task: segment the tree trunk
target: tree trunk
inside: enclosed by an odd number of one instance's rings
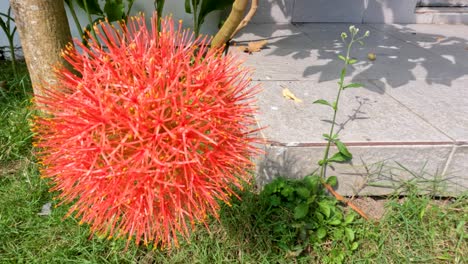
[[[15,16],[15,21],[19,34],[24,55],[27,65],[35,95],[42,95],[42,85],[54,85],[56,82],[56,77],[54,71],[54,67],[64,62],[61,56],[61,51],[71,39],[69,26],[64,7],[64,1],[60,0],[10,0],[10,4]]]
[[[230,39],[233,34],[241,22],[244,17],[244,14],[248,4],[249,0],[235,0],[232,7],[230,14],[221,28],[211,41],[211,46],[220,46],[226,44]]]

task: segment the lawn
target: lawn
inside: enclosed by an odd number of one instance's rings
[[[64,217],[67,211],[67,205],[55,206],[60,202],[53,199],[54,194],[49,192],[47,182],[40,179],[32,149],[32,134],[29,129],[31,113],[31,89],[24,63],[20,63],[20,75],[14,78],[8,62],[0,62],[0,263],[336,263],[332,251],[341,247],[331,240],[308,246],[298,254],[292,250],[286,250],[278,247],[260,207],[263,202],[255,187],[249,186],[238,193],[242,200],[234,199],[231,206],[223,206],[219,220],[209,219],[209,231],[201,227],[194,231],[188,241],[181,243],[180,247],[171,250],[155,249],[150,246],[130,244],[127,248],[125,240],[109,240],[95,236],[91,237],[87,225],[78,225],[78,220]],[[441,198],[417,195],[417,186],[409,186],[405,198],[397,195],[380,198],[386,213],[378,220],[366,221],[359,218],[352,226],[359,246],[355,251],[347,252],[344,263],[468,263],[468,200],[466,195],[455,198]],[[52,203],[51,215],[37,215],[48,201]]]

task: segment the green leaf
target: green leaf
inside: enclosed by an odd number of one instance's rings
[[[333,108],[332,104],[331,104],[327,101],[323,99],[321,99],[314,101],[313,104],[320,104],[329,106]]]
[[[363,87],[363,84],[357,83],[350,83],[352,84],[345,85],[343,88],[343,89],[352,88],[358,88]]]
[[[345,62],[346,62],[346,58],[342,55],[338,55],[338,58]]]
[[[345,77],[346,73],[346,68],[343,68],[341,72],[340,79],[343,79]]]
[[[351,59],[348,61],[348,65],[349,63],[351,65],[356,63],[358,61],[355,59]]]
[[[270,205],[275,206],[275,207],[280,205],[281,203],[281,198],[276,195],[272,195],[270,198]]]
[[[309,198],[311,193],[310,194],[310,190],[304,187],[300,187],[296,189],[296,194],[297,192],[298,196],[304,199],[305,199]]]
[[[334,134],[334,135],[330,137],[330,135],[328,134],[322,134],[323,137],[328,140],[334,141],[338,139],[338,134]]]
[[[87,30],[87,32],[91,32],[91,27],[92,27],[96,24],[98,24],[105,21],[106,20],[102,17],[100,17],[96,18],[93,22],[92,20],[92,24],[90,24],[86,25],[85,29],[85,33]]]
[[[191,0],[185,0],[185,12],[191,14],[192,14],[191,5]]]
[[[106,15],[109,22],[118,21],[125,18],[125,8],[122,0],[106,0],[105,6],[104,7],[104,11]]]
[[[295,219],[299,219],[303,218],[308,215],[309,209],[309,205],[306,203],[302,203],[298,205],[294,208],[294,217]]]
[[[7,28],[5,21],[4,23],[3,19],[0,18],[0,27],[4,30],[2,31],[7,32],[8,30],[8,26]]]
[[[463,236],[464,235],[464,231],[465,223],[467,223],[463,220],[461,220],[457,225],[456,230],[456,232],[459,236]]]
[[[330,221],[329,224],[335,226],[340,225],[341,224],[341,220],[337,219],[334,219]]]
[[[333,187],[337,185],[337,178],[336,176],[333,176],[329,177],[326,181],[326,183]]]
[[[310,205],[310,204],[314,202],[316,198],[316,195],[313,195],[308,198],[307,199],[306,203]]]
[[[419,219],[422,220],[425,214],[426,208],[425,206],[424,209],[423,207],[419,214]]]
[[[319,203],[319,208],[320,212],[322,212],[326,218],[329,218],[331,213],[330,205],[328,203],[324,202],[319,202],[318,205]]]
[[[204,22],[205,17],[210,13],[216,10],[223,10],[231,6],[234,2],[234,0],[202,0],[200,7],[200,11],[198,15],[198,27],[200,27]]]
[[[349,160],[349,158],[348,158],[339,152],[336,153],[326,161],[330,162],[345,162]]]
[[[344,232],[345,230],[345,235],[348,241],[350,242],[354,241],[355,237],[355,233],[354,232],[351,228],[345,227]]]
[[[332,234],[332,238],[335,240],[342,240],[344,237],[344,233],[343,229],[339,228],[335,228]]]
[[[165,3],[165,0],[155,0],[154,3],[158,17],[161,18],[163,15],[163,11]],[[130,2],[134,2],[134,0],[128,0],[129,2],[129,6],[130,6],[134,3],[130,3]],[[185,2],[185,4],[187,4],[187,0]],[[189,2],[189,6],[190,8],[190,4]],[[191,12],[186,12],[189,13]]]
[[[321,166],[326,163],[325,162],[324,160],[319,160],[318,163],[319,166]]]
[[[291,194],[294,192],[294,188],[288,185],[284,187],[281,191],[281,195],[286,198],[290,198]]]
[[[307,188],[308,188],[314,192],[315,192],[320,185],[320,178],[317,176],[309,175],[305,177],[304,176],[304,181]]]
[[[104,15],[104,14],[100,7],[99,2],[98,0],[76,0],[77,3],[79,7],[86,11],[85,5],[85,1],[88,9],[88,13],[94,15]]]
[[[320,224],[322,224],[323,223],[325,219],[324,220],[324,215],[321,213],[317,211],[315,211],[314,214],[316,221]]]
[[[275,186],[274,182],[272,182],[266,185],[265,186],[262,191],[261,194],[264,195],[268,196],[276,192],[276,184]]]
[[[350,250],[353,251],[357,249],[359,245],[357,242],[353,242],[351,246]]]
[[[323,227],[321,227],[317,229],[316,234],[318,239],[321,240],[326,237],[327,233],[326,229]]]
[[[352,155],[348,150],[345,144],[343,143],[339,140],[335,140],[335,142],[334,142],[338,149],[341,154],[346,157],[350,159],[352,159]]]
[[[349,224],[353,222],[355,217],[356,216],[352,213],[348,214],[345,218],[345,224]]]

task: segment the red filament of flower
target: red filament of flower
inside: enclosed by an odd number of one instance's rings
[[[37,98],[42,113],[35,118],[36,141],[42,166],[41,175],[53,181],[53,191],[58,191],[62,203],[73,203],[69,213],[89,224],[93,232],[110,236],[134,238],[137,244],[141,241],[167,247],[178,244],[177,234],[187,237],[195,223],[205,222],[208,214],[217,216],[220,201],[228,202],[233,186],[241,187],[242,182],[250,178],[249,170],[252,166],[251,156],[257,153],[255,142],[254,97],[259,88],[250,84],[249,74],[231,55],[223,56],[220,49],[210,49],[205,46],[206,39],[194,38],[191,32],[175,28],[171,19],[163,19],[161,31],[157,31],[155,17],[149,30],[142,17],[131,18],[127,26],[114,27],[106,22],[96,26],[98,40],[91,37],[87,47],[77,41],[64,51],[64,57],[74,70],[63,67],[57,70],[60,83],[45,88],[45,95]]]

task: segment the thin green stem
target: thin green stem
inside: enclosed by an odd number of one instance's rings
[[[94,29],[93,21],[87,5],[87,1],[83,1],[85,9],[89,23],[91,32],[92,32],[94,38],[98,45],[99,45],[98,40],[96,33]]]
[[[198,37],[199,35],[199,24],[198,26],[199,20],[199,10],[197,8],[199,4],[200,3],[196,0],[193,0],[192,2],[193,6],[193,10],[194,24],[194,31],[195,37]]]
[[[125,16],[125,20],[127,20],[128,16],[129,16],[133,5],[135,1],[131,1],[130,3],[129,1],[129,4],[127,12]],[[163,1],[159,1],[159,2],[163,2],[163,6],[164,4],[164,0]],[[158,15],[159,17],[159,12]]]
[[[15,28],[10,36],[8,36],[9,45],[11,57],[11,63],[12,67],[15,77],[18,77],[18,75],[16,63],[16,58],[14,44],[14,34],[16,30],[16,26]]]
[[[16,25],[12,31],[11,28],[11,22],[15,22],[15,21],[11,16],[11,7],[10,7],[7,14],[1,13],[0,14],[0,15],[5,17],[6,18],[6,22],[5,23],[1,17],[0,20],[0,25],[2,29],[7,37],[9,44],[10,53],[11,57],[11,64],[12,68],[15,78],[19,76],[18,75],[16,63],[16,59],[14,43],[14,35],[17,29]]]
[[[344,65],[342,69],[342,73],[340,77],[339,85],[339,89],[337,94],[336,99],[333,105],[334,114],[333,115],[331,127],[330,129],[328,141],[325,150],[323,160],[320,171],[320,175],[321,179],[326,177],[326,172],[328,165],[328,158],[331,145],[335,126],[338,109],[339,101],[344,85],[344,78],[346,74],[347,68],[349,64],[349,58],[351,47],[355,40],[354,39],[355,35],[353,34],[350,42],[347,47],[347,50]]]
[[[161,30],[161,20],[164,6],[165,2],[165,0],[155,0],[155,3],[157,15],[158,16],[157,21],[157,26],[159,33]]]

